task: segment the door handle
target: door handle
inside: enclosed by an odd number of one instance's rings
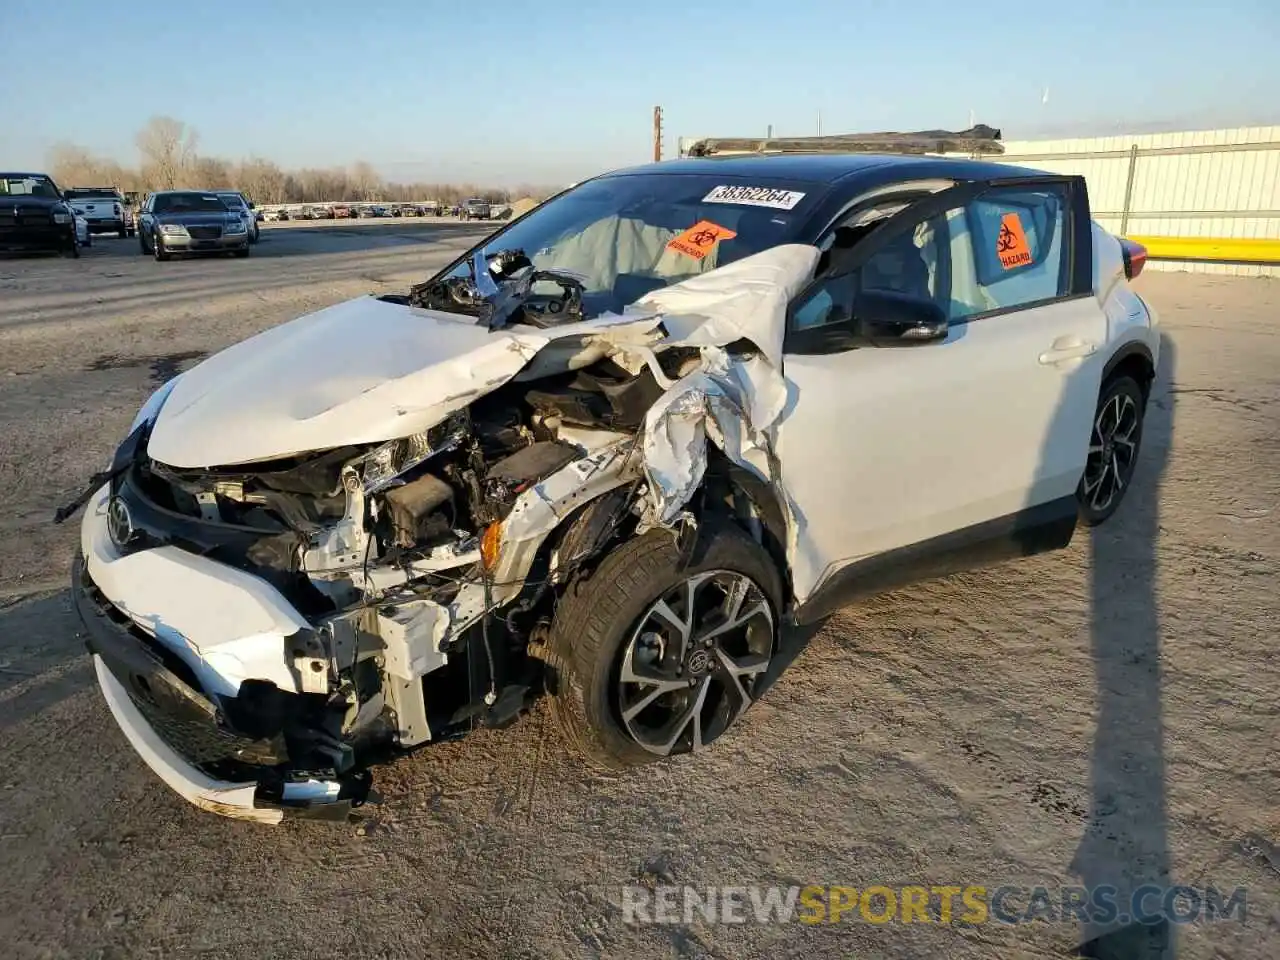
[[[1096,352],[1098,344],[1090,342],[1063,343],[1063,339],[1055,342],[1051,349],[1039,355],[1038,360],[1041,365],[1053,365],[1071,360],[1084,358]]]

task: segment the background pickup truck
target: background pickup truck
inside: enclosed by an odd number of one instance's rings
[[[81,187],[67,189],[64,194],[66,201],[82,211],[91,233],[115,232],[122,238],[135,236],[135,225],[131,208],[121,193],[115,187]]]
[[[466,201],[462,207],[461,214],[463,219],[479,219],[486,220],[490,219],[491,212],[489,203],[482,199],[474,198]]]

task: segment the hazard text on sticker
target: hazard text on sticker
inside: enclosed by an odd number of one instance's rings
[[[1003,215],[997,241],[997,254],[1004,271],[1031,264],[1033,259],[1020,218],[1017,213],[1011,212]]]
[[[733,204],[764,207],[787,210],[793,209],[804,197],[806,193],[759,186],[743,186],[721,185],[716,187],[703,198],[703,202]]]
[[[667,244],[667,248],[698,260],[704,259],[720,240],[727,240],[736,237],[736,232],[706,220],[702,220],[674,238]]]

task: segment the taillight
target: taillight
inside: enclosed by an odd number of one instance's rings
[[[1132,240],[1121,238],[1120,241],[1126,277],[1131,280],[1139,276],[1143,269],[1148,255],[1146,247]]]

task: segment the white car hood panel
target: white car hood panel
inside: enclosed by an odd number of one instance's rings
[[[642,361],[646,347],[684,345],[702,348],[702,368],[675,384],[647,416],[643,448],[657,523],[669,524],[702,477],[705,439],[711,438],[731,457],[781,487],[771,453],[773,428],[787,396],[781,352],[787,302],[810,279],[819,252],[813,246],[789,245],[776,247],[656,292],[623,313],[547,330],[521,326],[492,332],[466,319],[361,297],[261,333],[208,359],[180,377],[155,420],[148,453],[162,463],[187,469],[246,463],[349,444],[379,442],[425,430],[449,414],[516,377],[531,378],[579,364],[615,350]],[[755,343],[761,354],[744,362],[733,361],[722,348],[743,338]],[[791,527],[792,555],[801,532]]]
[[[616,316],[549,330],[521,327],[492,332],[463,318],[362,297],[310,314],[257,335],[208,358],[179,378],[153,426],[148,452],[156,460],[176,467],[197,468],[253,462],[350,444],[383,441],[422,431],[513,377],[550,340],[597,332],[620,322],[634,323],[641,315]]]

